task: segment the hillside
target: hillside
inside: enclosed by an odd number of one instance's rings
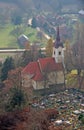
[[[12,23],[12,19],[19,17],[22,18],[22,24],[27,26],[27,22],[29,18],[35,17],[39,14],[43,15],[47,18],[43,18],[45,19],[45,25],[44,25],[46,29],[50,27],[51,25],[50,20],[48,20],[53,18],[51,17],[55,17],[56,14],[62,15],[60,14],[69,12],[74,13],[78,12],[78,10],[82,8],[84,4],[83,0],[65,0],[51,0],[53,1],[45,0],[13,0],[0,0],[0,32],[0,47],[10,47],[8,46],[17,47],[18,49],[18,45],[16,39],[11,33],[14,29],[14,23]],[[29,28],[29,30],[27,27],[27,30],[23,29],[24,30],[20,32],[20,34],[22,33],[27,34],[27,35],[30,39],[31,42],[38,39],[35,38],[36,32],[34,28],[34,32],[30,30],[33,30]],[[46,22],[47,24],[49,26],[46,26]],[[53,21],[52,19],[51,21]],[[51,33],[50,35],[52,35]]]

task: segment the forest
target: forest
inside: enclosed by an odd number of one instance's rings
[[[4,2],[6,5],[6,3],[11,4],[9,3],[16,4],[17,7],[18,5],[18,9],[19,8],[23,11],[28,11],[30,9],[35,9],[36,11],[43,10],[49,10],[47,11],[51,10],[55,11],[54,12],[60,9],[61,7],[71,5],[76,5],[80,8],[83,7],[83,0],[67,0],[69,1],[65,0],[54,0],[50,1],[46,0],[41,0],[43,1],[38,0],[34,1],[36,0],[23,0],[25,1],[21,0],[11,0],[13,1],[9,0],[0,0],[0,2]]]

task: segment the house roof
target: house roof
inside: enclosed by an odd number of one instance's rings
[[[84,15],[84,10],[81,10],[77,13]]]
[[[50,57],[48,58],[41,58],[38,60],[40,64],[41,70],[42,71],[49,71],[47,72],[52,71],[58,71],[63,69],[62,66],[62,64],[60,63],[56,63],[54,58]]]
[[[28,37],[26,35],[22,34],[18,37],[18,41],[22,46],[25,42],[29,41]]]
[[[24,73],[27,74],[25,73],[30,74],[35,74],[38,68],[38,63],[36,62],[31,62],[23,69],[22,73]]]
[[[43,77],[40,70],[39,65],[39,63],[37,62],[31,62],[23,69],[22,73],[24,74],[28,74],[33,77],[31,78],[36,81],[42,80],[43,78]]]
[[[32,78],[32,79],[36,81],[40,81],[43,80],[43,73],[42,72],[48,73],[46,72],[58,71],[63,70],[63,67],[61,63],[55,63],[55,59],[53,58],[40,58],[40,60],[39,58],[37,62],[31,62],[23,69],[22,73],[25,74],[33,75]]]

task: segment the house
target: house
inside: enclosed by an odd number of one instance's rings
[[[78,13],[82,15],[84,15],[84,10],[80,10]]]
[[[18,37],[18,42],[21,47],[25,47],[28,43],[29,45],[29,39],[26,35],[22,34]]]
[[[83,22],[84,24],[84,10],[83,9],[78,12],[79,16],[79,17],[82,23]]]
[[[53,85],[58,84],[56,85],[63,84],[64,84],[64,49],[63,44],[61,41],[60,43],[59,27],[57,29],[57,34],[56,41],[54,43],[53,52],[52,57],[43,58],[39,58],[37,61],[33,62],[31,62],[23,69],[22,74],[22,80],[23,78],[22,82],[24,87],[28,87],[33,86],[34,89],[37,90],[41,89],[48,88]]]

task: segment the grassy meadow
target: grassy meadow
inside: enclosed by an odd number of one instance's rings
[[[36,29],[31,29],[33,28],[23,26],[23,24],[20,28],[20,26],[18,27],[19,29],[20,30],[16,29],[17,27],[13,25],[7,25],[3,27],[0,27],[0,48],[20,48],[17,41],[17,37],[21,34],[23,34],[27,35],[31,43],[32,42],[36,40],[36,36],[37,32]]]

